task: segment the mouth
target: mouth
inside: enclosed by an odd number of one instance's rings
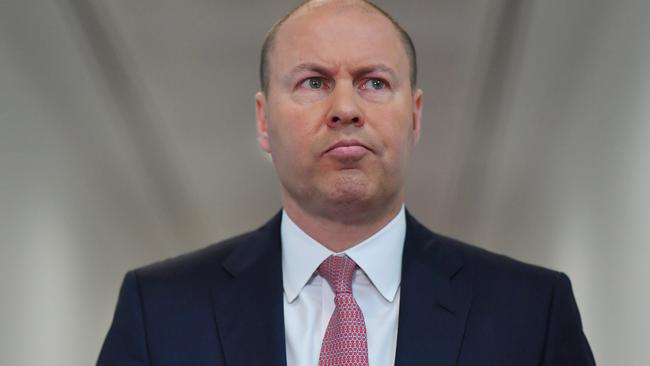
[[[330,146],[323,152],[323,156],[328,156],[338,160],[359,160],[367,154],[373,150],[358,140],[341,140]]]

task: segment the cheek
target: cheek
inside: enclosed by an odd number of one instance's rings
[[[384,113],[377,116],[382,119],[375,128],[378,136],[385,149],[385,153],[388,154],[390,159],[398,159],[400,155],[408,154],[413,144],[413,134],[411,121],[408,114],[398,111],[394,111],[391,113]]]
[[[276,110],[269,124],[269,135],[271,148],[276,158],[281,158],[280,155],[286,160],[303,159],[309,155],[312,139],[309,124],[305,119],[305,114],[298,110],[292,109],[288,110]]]

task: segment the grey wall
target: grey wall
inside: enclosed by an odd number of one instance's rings
[[[259,225],[279,208],[278,186],[269,161],[255,145],[253,96],[257,89],[258,53],[265,30],[296,2],[129,0],[57,1],[19,0],[0,2],[0,365],[92,365],[111,319],[121,278],[128,269],[191,250]],[[650,341],[649,286],[650,272],[644,262],[650,255],[650,158],[650,107],[650,44],[649,1],[497,1],[411,0],[398,2],[380,1],[412,34],[419,52],[421,86],[425,91],[425,123],[409,181],[408,207],[433,229],[515,257],[567,272],[572,279],[588,336],[600,365],[646,365],[644,347]]]
[[[475,241],[486,240],[487,246],[522,259],[561,269],[570,275],[597,361],[602,365],[645,365],[650,363],[644,351],[650,343],[650,267],[646,264],[650,254],[650,65],[650,1],[579,1],[545,0],[525,3],[520,12],[507,71],[503,76],[500,101],[492,106],[493,112],[487,124],[479,122],[474,133],[486,142],[477,173],[466,171],[462,193],[476,201],[459,203],[461,211],[454,229]]]

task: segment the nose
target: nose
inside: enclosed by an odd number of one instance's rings
[[[341,127],[350,124],[359,127],[363,126],[364,120],[360,106],[358,104],[357,97],[353,85],[346,85],[343,83],[339,83],[334,89],[330,97],[332,101],[330,110],[327,117],[327,125],[331,128]]]

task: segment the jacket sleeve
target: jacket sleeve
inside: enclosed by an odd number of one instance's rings
[[[122,284],[113,321],[105,340],[97,362],[97,366],[146,366],[150,365],[148,354],[145,328],[143,318],[143,310],[137,276],[134,271],[126,274]]]
[[[555,280],[548,318],[542,366],[595,366],[595,361],[583,330],[579,313],[569,278],[564,273],[558,273]]]

